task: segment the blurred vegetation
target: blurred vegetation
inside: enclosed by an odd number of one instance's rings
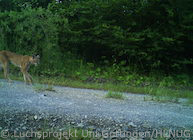
[[[120,83],[130,86],[137,86],[144,87],[152,86],[167,87],[175,89],[182,88],[191,88],[193,84],[192,72],[193,68],[193,0],[187,0],[182,1],[178,0],[107,0],[33,0],[29,1],[25,0],[0,0],[0,50],[9,50],[17,53],[30,55],[37,54],[41,54],[41,64],[36,68],[31,69],[32,73],[40,76],[53,77],[63,77],[80,80],[84,82],[94,82],[105,83],[110,81],[115,84]]]
[[[124,97],[123,93],[119,92],[115,92],[109,91],[108,92],[105,96],[107,98],[111,98],[115,99],[124,100],[125,97]]]

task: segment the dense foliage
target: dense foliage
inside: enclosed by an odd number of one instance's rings
[[[61,1],[35,0],[30,1],[24,0],[0,0],[0,29],[0,50],[4,49],[23,54],[27,54],[40,53],[42,62],[37,72],[49,74],[66,74],[68,68],[71,70],[82,65],[82,61],[76,60],[75,57],[84,61],[93,63],[102,66],[112,66],[116,69],[117,67],[134,68],[144,73],[148,73],[154,71],[160,71],[166,73],[183,72],[192,71],[193,53],[193,0],[186,0],[182,1],[178,0],[113,0],[65,0]]]

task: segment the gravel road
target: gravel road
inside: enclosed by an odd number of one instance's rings
[[[31,127],[41,128],[44,123],[40,123],[41,120],[47,119],[49,127],[53,127],[61,128],[63,124],[67,124],[85,128],[90,128],[99,129],[106,128],[113,129],[113,127],[118,127],[124,129],[153,129],[157,128],[176,129],[180,128],[193,130],[193,105],[185,105],[181,103],[161,103],[153,101],[144,101],[147,95],[127,93],[124,93],[125,99],[123,100],[110,99],[104,97],[107,92],[108,91],[74,88],[55,86],[52,88],[56,91],[43,91],[39,92],[35,90],[39,85],[34,86],[26,85],[22,82],[15,81],[12,83],[8,83],[4,80],[0,80],[0,130],[3,129],[13,130],[28,129]],[[35,122],[39,122],[36,125]]]

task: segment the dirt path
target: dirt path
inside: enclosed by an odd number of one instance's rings
[[[118,127],[125,130],[133,128],[137,129],[162,128],[170,129],[181,128],[193,130],[193,105],[188,106],[174,103],[161,103],[150,101],[144,101],[145,95],[125,93],[125,100],[108,99],[104,97],[107,92],[106,91],[83,89],[53,86],[53,89],[57,92],[51,92],[47,91],[37,92],[33,86],[24,85],[24,83],[15,81],[10,84],[1,79],[0,84],[0,129],[9,129],[10,131],[16,129],[28,129],[31,127],[37,127],[35,123],[38,122],[38,127],[42,127],[40,121],[43,119],[48,118],[49,126],[61,128],[65,124],[86,128],[95,128],[93,129],[106,128],[113,129]]]

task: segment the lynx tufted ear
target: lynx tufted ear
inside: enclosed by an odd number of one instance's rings
[[[41,55],[33,55],[33,57],[32,55],[33,59],[38,58],[39,60],[40,56]]]
[[[40,55],[36,55],[37,58],[40,58]]]

